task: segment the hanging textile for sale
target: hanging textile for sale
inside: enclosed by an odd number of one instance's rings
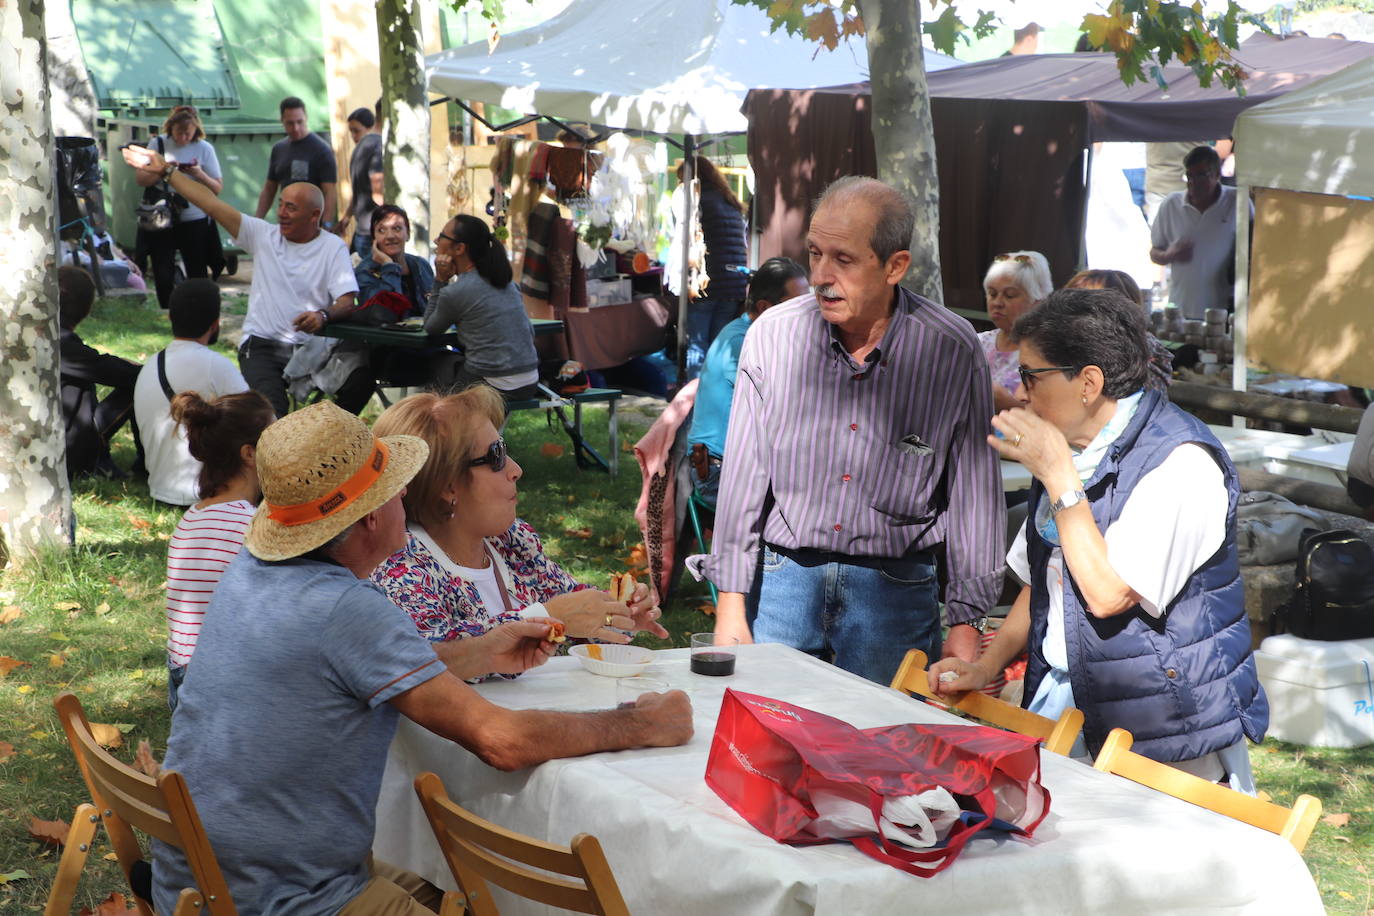
[[[693,206],[690,226],[684,226],[681,218],[683,211],[683,189],[681,185],[672,192],[670,210],[666,218],[670,221],[670,243],[665,259],[665,281],[671,293],[679,296],[681,292],[683,246],[687,244],[688,260],[687,289],[690,298],[695,299],[702,297],[708,277],[704,269],[706,250],[701,224],[699,206]],[[694,203],[700,201],[700,181],[692,179],[692,196]]]
[[[596,207],[604,205],[607,211],[604,220],[610,224],[615,237],[629,242],[633,248],[653,256],[656,252],[658,231],[657,199],[658,176],[665,168],[655,143],[618,133],[608,138],[606,163],[594,176],[590,194]],[[594,212],[593,219],[601,215]]]

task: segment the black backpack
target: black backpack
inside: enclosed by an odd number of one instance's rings
[[[1328,641],[1374,638],[1374,549],[1355,532],[1348,529],[1321,531],[1306,528],[1301,536],[1296,564],[1296,588],[1288,603],[1280,609],[1279,619],[1288,632],[1300,638]]]

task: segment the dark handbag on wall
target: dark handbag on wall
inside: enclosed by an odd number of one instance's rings
[[[148,232],[161,232],[171,229],[176,223],[187,204],[184,198],[174,192],[166,181],[161,181],[145,189],[142,200],[136,208],[136,215],[139,229]],[[158,153],[163,154],[165,150],[162,138],[158,136],[157,143]]]
[[[1297,559],[1295,592],[1287,605],[1281,608],[1279,619],[1288,632],[1300,638],[1328,641],[1373,638],[1374,634],[1374,549],[1355,532],[1347,529],[1319,531],[1309,529],[1302,533]]]

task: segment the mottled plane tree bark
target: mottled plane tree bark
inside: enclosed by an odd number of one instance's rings
[[[0,164],[0,278],[0,412],[0,557],[6,562],[21,562],[49,545],[65,544],[71,516],[71,501],[66,472],[64,427],[60,400],[57,301],[52,240],[55,234],[54,147],[45,56],[44,0],[11,0],[0,4]]]
[[[376,10],[380,58],[383,117],[385,122],[384,163],[386,201],[404,207],[411,221],[411,250],[422,257],[429,254],[432,233],[429,225],[430,175],[430,139],[431,123],[422,34],[422,5],[420,0],[378,0]]]

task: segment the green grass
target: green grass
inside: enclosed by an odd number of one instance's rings
[[[164,753],[168,728],[162,595],[166,542],[180,514],[152,503],[143,482],[84,481],[76,484],[77,548],[43,557],[19,571],[0,572],[0,611],[17,606],[23,616],[0,627],[0,654],[26,663],[0,678],[0,741],[15,746],[7,760],[0,746],[0,914],[41,911],[59,854],[28,837],[29,818],[68,820],[85,793],[50,703],[56,692],[70,689],[80,697],[92,721],[126,727],[125,745],[114,752],[128,761],[140,738],[148,740],[159,758]],[[561,430],[548,428],[541,413],[521,412],[506,429],[511,450],[525,469],[519,513],[543,535],[548,552],[579,578],[601,585],[640,538],[632,513],[641,485],[632,454],[622,451],[619,477],[576,469],[570,449],[557,458],[540,454],[544,443],[568,444]],[[1260,786],[1285,805],[1305,791],[1322,799],[1327,813],[1349,814],[1346,825],[1319,824],[1304,854],[1331,913],[1372,913],[1370,868],[1374,860],[1374,747],[1348,751],[1301,748],[1269,741],[1251,752]],[[166,341],[165,316],[154,306],[104,300],[80,330],[94,346],[142,361]],[[78,906],[92,906],[125,885],[100,833],[78,895]],[[697,608],[706,598],[705,586],[692,583],[666,604],[664,621],[675,645],[685,644],[687,634],[711,625]],[[600,449],[606,441],[605,412],[590,409],[586,412],[588,439]],[[128,434],[117,443],[116,460],[126,468],[133,458]],[[636,440],[643,429],[622,421],[622,443]],[[17,870],[29,874],[28,879],[2,880]],[[591,528],[591,539],[570,533]],[[242,314],[242,300],[227,309]]]

